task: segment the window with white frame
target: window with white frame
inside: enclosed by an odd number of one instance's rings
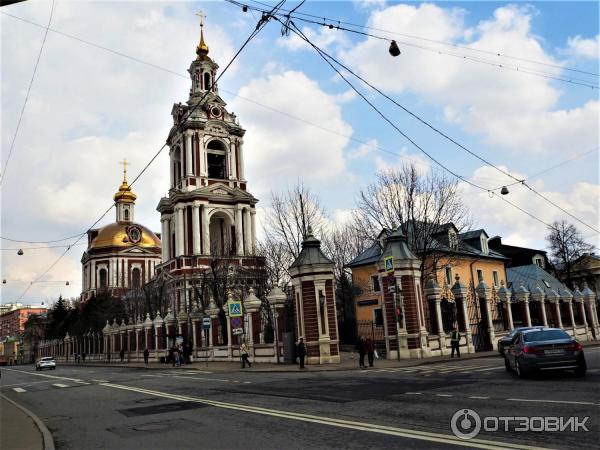
[[[493,276],[494,287],[498,287],[499,285],[499,276],[498,271],[495,270],[492,272]]]
[[[535,264],[538,266],[543,268],[544,266],[544,260],[542,256],[536,255],[533,259],[534,264]]]
[[[486,237],[483,235],[480,236],[481,249],[484,254],[488,254],[489,252],[488,243]]]
[[[375,292],[380,292],[380,286],[379,277],[377,276],[371,276],[371,283],[372,291]]]
[[[478,282],[480,283],[484,281],[483,275],[483,271],[481,269],[477,269],[477,274]]]
[[[452,283],[452,268],[450,267],[445,267],[445,280],[447,285],[451,285]]]
[[[452,229],[450,229],[448,233],[449,241],[449,247],[452,249],[457,249],[458,245],[458,238],[456,232]]]

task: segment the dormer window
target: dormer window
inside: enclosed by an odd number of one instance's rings
[[[480,238],[481,249],[482,253],[487,254],[489,253],[488,243],[486,237],[483,235],[481,235]]]
[[[449,247],[452,249],[456,250],[458,247],[458,238],[456,233],[452,228],[448,233],[449,243]]]
[[[534,264],[542,268],[544,268],[544,261],[543,257],[537,255],[533,257],[533,260]]]

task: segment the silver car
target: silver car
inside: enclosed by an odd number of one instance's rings
[[[576,376],[584,376],[586,372],[586,362],[582,345],[560,328],[539,328],[519,331],[512,340],[510,346],[505,349],[505,366],[508,371],[514,370],[522,378],[526,377],[535,371],[558,370],[574,370]]]

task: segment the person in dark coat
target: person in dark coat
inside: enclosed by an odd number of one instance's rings
[[[119,353],[120,357],[120,362],[123,363],[124,361],[124,356],[125,352],[123,348],[122,347]]]
[[[302,337],[300,337],[299,342],[297,345],[297,356],[299,360],[300,368],[300,369],[304,369],[305,368],[304,364],[305,362],[306,352],[306,348]]]
[[[144,361],[145,365],[148,365],[149,359],[149,350],[146,348],[143,353]]]
[[[359,367],[362,368],[366,368],[364,360],[365,360],[365,356],[367,352],[367,349],[366,342],[363,336],[360,336],[356,344],[356,350],[358,351],[359,355]]]
[[[457,326],[455,326],[453,331],[451,333],[451,358],[455,357],[454,356],[455,350],[458,358],[460,358],[460,342],[461,336]]]
[[[374,358],[375,350],[375,343],[371,338],[367,338],[366,343],[366,347],[369,365],[369,367],[373,367]]]

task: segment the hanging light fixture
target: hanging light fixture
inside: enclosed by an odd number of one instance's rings
[[[2,284],[6,284],[7,282],[7,280],[5,279],[3,279]]]
[[[21,256],[21,255],[25,254],[24,253],[22,249],[19,249],[17,253],[17,255]]]
[[[66,281],[66,286],[69,286],[70,285],[69,281]]]
[[[242,8],[244,13],[246,13],[248,11],[248,7],[245,5],[244,4],[243,8]]]
[[[501,189],[501,194],[503,195],[507,195],[509,192],[508,188],[505,186],[504,185]]]
[[[394,57],[400,56],[401,52],[395,40],[392,40],[390,44],[389,51],[390,55],[391,55]]]

